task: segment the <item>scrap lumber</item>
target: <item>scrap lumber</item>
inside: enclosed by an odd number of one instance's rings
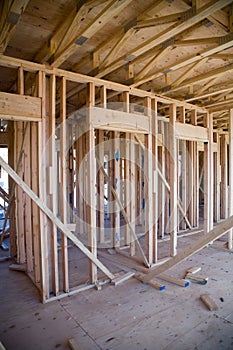
[[[78,343],[76,339],[72,338],[71,338],[69,339],[68,340],[68,344],[71,350],[83,350],[83,347]]]
[[[161,291],[166,289],[166,286],[165,285],[160,283],[160,282],[153,280],[149,281],[148,280],[148,284],[154,288]],[[143,282],[143,275],[141,274],[135,274],[135,276],[134,277],[141,282]]]
[[[0,155],[0,164],[2,167],[8,174],[23,190],[37,205],[50,219],[76,246],[103,272],[112,280],[113,280],[115,276],[103,265],[99,259],[94,256],[73,233],[69,230],[67,228],[54,214],[47,206],[30,188],[17,174],[3,159]]]
[[[214,311],[218,310],[218,306],[215,302],[210,296],[209,294],[204,294],[200,295],[200,298],[210,311]]]
[[[186,274],[190,273],[188,274],[194,274],[200,271],[201,269],[201,267],[199,267],[193,266],[195,267],[191,267],[186,270]]]
[[[157,276],[159,278],[163,280],[183,287],[188,287],[190,284],[190,282],[184,279],[180,279],[166,274],[161,274]]]
[[[129,272],[123,275],[119,276],[118,276],[113,279],[112,279],[111,283],[112,281],[112,284],[116,285],[115,286],[120,284],[124,282],[134,276],[136,274],[133,272]]]
[[[187,273],[185,277],[185,279],[187,279],[194,283],[202,284],[203,285],[207,284],[208,280],[208,277],[205,277],[201,275],[189,273]]]
[[[152,270],[151,272],[144,276],[143,282],[145,283],[149,281],[156,276],[157,276],[167,270],[201,250],[211,242],[217,239],[223,235],[230,230],[233,226],[233,215],[231,216],[220,223],[213,229],[207,233],[202,236],[196,243],[191,244],[182,251],[175,256],[173,257],[165,263]]]

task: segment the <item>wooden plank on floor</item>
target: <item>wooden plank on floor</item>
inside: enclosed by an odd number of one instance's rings
[[[215,302],[211,297],[209,294],[203,294],[199,296],[201,297],[200,298],[206,306],[210,311],[214,311],[218,310],[218,306]]]
[[[148,282],[149,285],[156,289],[161,291],[166,289],[166,286],[165,285],[160,283],[160,282],[153,280],[152,280]],[[134,277],[138,280],[142,282],[143,282],[143,275],[139,274],[136,274]]]
[[[76,339],[72,338],[68,339],[68,344],[71,350],[83,350],[83,348]]]
[[[159,278],[167,282],[168,282],[184,287],[188,287],[190,283],[188,283],[190,282],[184,279],[180,279],[166,274],[161,274],[157,276],[159,277],[157,278]]]
[[[112,282],[115,286],[120,284],[124,282],[133,277],[135,273],[133,272],[129,272],[125,274],[124,275],[115,277],[112,281]]]
[[[196,253],[202,249],[206,246],[211,242],[219,238],[223,235],[230,229],[233,227],[233,216],[230,217],[219,224],[213,229],[204,235],[198,240],[194,243],[190,244],[189,246],[184,249],[174,257],[165,263],[156,268],[147,275],[144,278],[144,282],[146,282],[150,280],[154,277],[167,270]]]

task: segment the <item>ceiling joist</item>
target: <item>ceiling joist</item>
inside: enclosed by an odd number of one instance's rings
[[[125,9],[124,8],[133,0],[113,0],[105,6],[98,16],[96,16],[92,22],[88,24],[84,30],[80,33],[76,33],[76,34],[71,43],[70,43],[64,48],[60,49],[54,54],[54,58],[52,64],[51,62],[52,67],[58,67],[69,57],[77,50],[77,48],[81,46],[115,16]]]
[[[124,65],[126,60],[132,60],[137,57],[138,57],[148,51],[163,43],[188,29],[199,22],[205,19],[209,15],[218,10],[230,4],[232,0],[223,0],[216,2],[217,1],[212,1],[208,4],[199,9],[195,14],[180,24],[171,26],[162,32],[158,34],[144,43],[129,51],[125,54],[113,62],[108,66],[104,68],[98,73],[97,77],[102,77],[110,73]]]
[[[18,24],[23,13],[29,1],[30,0],[15,0],[13,1],[1,1],[0,8],[1,12],[0,27],[0,53],[4,53],[5,50],[17,25]]]

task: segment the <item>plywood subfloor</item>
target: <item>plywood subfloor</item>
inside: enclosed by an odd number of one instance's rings
[[[71,337],[76,339],[84,350],[100,349],[107,350],[138,350],[144,349],[148,350],[167,349],[177,350],[194,349],[198,350],[233,349],[233,296],[232,292],[233,280],[233,254],[223,250],[209,247],[169,271],[172,276],[181,277],[187,267],[194,266],[201,266],[203,275],[209,276],[208,285],[191,284],[187,289],[167,283],[167,289],[161,292],[132,279],[116,287],[109,285],[104,286],[101,291],[90,290],[71,297],[44,305],[39,302],[38,292],[31,283],[27,276],[22,273],[8,270],[9,261],[0,264],[0,325],[0,339],[8,350],[45,350],[58,349],[65,350],[69,349],[67,339]],[[199,296],[204,293],[209,293],[218,305],[218,311],[209,311],[201,301]]]

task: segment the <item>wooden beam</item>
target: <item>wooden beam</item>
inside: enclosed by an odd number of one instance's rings
[[[181,262],[185,260],[205,247],[211,242],[219,238],[223,235],[233,227],[233,216],[230,217],[219,224],[213,229],[204,235],[194,243],[190,244],[189,246],[184,249],[174,257],[169,260],[163,264],[155,268],[148,274],[144,276],[143,282],[147,283],[149,281],[156,276],[171,268]]]
[[[174,81],[173,80],[172,86],[175,87],[179,86],[180,83],[184,81],[187,77],[191,75],[195,69],[196,69],[207,61],[207,58],[205,58],[195,63],[190,67]]]
[[[190,124],[186,124],[177,122],[175,124],[175,130],[176,138],[179,139],[193,141],[208,141],[208,132],[206,128],[199,126],[196,125],[196,126]]]
[[[122,12],[127,5],[129,5],[132,0],[123,0],[119,2],[118,0],[112,0],[109,4],[109,1],[102,11],[94,18],[92,22],[87,25],[81,33],[76,34],[71,43],[69,43],[63,48],[54,55],[54,60],[52,63],[52,67],[58,67],[81,46],[105,25],[115,16]]]
[[[156,97],[154,93],[135,88],[121,84],[85,75],[82,74],[55,68],[46,68],[46,66],[42,64],[39,64],[20,59],[0,55],[0,66],[17,68],[18,67],[23,67],[27,71],[37,72],[40,71],[49,75],[54,74],[59,77],[64,77],[68,80],[78,83],[86,84],[87,83],[92,82],[96,84],[96,86],[103,86],[107,89],[116,91],[120,93],[124,92],[128,92],[132,95],[143,98],[147,96],[152,98]],[[206,109],[201,107],[190,104],[183,101],[178,101],[169,97],[170,98],[156,95],[159,102],[166,104],[177,103],[177,106],[184,106],[188,109],[195,109],[201,113],[206,113]],[[67,97],[73,96],[77,91],[73,89],[72,94],[67,93]]]
[[[94,127],[91,118],[90,107],[95,106],[95,85],[92,83],[90,83],[88,89],[87,106],[88,110],[87,117],[87,131],[86,135],[87,155],[87,198],[86,196],[87,202],[86,204],[87,208],[87,221],[88,243],[89,249],[92,254],[97,258],[97,240],[96,217],[96,169],[95,146],[95,138]],[[97,280],[97,266],[91,259],[89,266],[89,278],[91,283],[95,283]]]
[[[138,57],[148,51],[163,43],[191,27],[204,19],[209,15],[218,10],[231,3],[231,0],[223,0],[218,2],[212,1],[206,5],[202,7],[195,13],[189,18],[178,25],[175,24],[166,29],[161,33],[157,34],[152,38],[151,38],[142,44],[131,50],[111,63],[108,67],[106,67],[97,74],[97,77],[102,77],[108,74],[124,65],[127,60],[131,57]]]
[[[203,94],[197,93],[199,94],[195,94],[195,96],[190,98],[184,99],[188,102],[194,101],[199,99],[203,99],[211,96],[217,95],[221,93],[225,93],[233,90],[233,86],[226,88],[221,88],[217,89],[217,88],[214,84],[213,87],[214,88],[216,89],[215,91],[211,91],[207,93]]]
[[[41,121],[41,99],[37,97],[34,97],[22,95],[0,92],[0,114],[2,119],[12,120],[19,121]]]
[[[149,133],[149,120],[148,116],[137,114],[118,111],[116,110],[105,109],[98,107],[90,107],[90,117],[94,128],[111,130],[120,131],[125,131],[141,133]]]
[[[158,25],[171,23],[174,22],[181,22],[182,18],[187,14],[187,11],[183,11],[185,12],[181,12],[165,16],[157,17],[151,19],[143,20],[138,20],[135,26],[134,25],[134,29],[138,30],[141,29],[154,27]]]
[[[31,199],[27,196],[25,199],[25,213],[24,220],[25,238],[26,254],[26,258],[27,272],[29,273],[33,271],[34,270],[33,263],[33,252],[32,229],[32,208],[31,203],[32,205]],[[31,186],[31,159],[33,156],[31,153],[31,139],[30,126],[28,125],[29,126],[24,125],[24,129],[26,128],[25,136],[24,159],[24,179],[25,183],[29,186]],[[26,124],[28,123],[23,123]]]
[[[67,208],[68,204],[67,195],[67,176],[66,172],[67,168],[67,162],[66,158],[67,154],[67,132],[66,109],[66,80],[64,77],[61,79],[60,94],[60,153],[61,161],[60,165],[61,179],[61,219],[63,224],[67,224]],[[66,235],[62,234],[62,262],[63,284],[63,291],[68,293],[69,289],[69,285],[68,262],[68,244]]]
[[[40,228],[39,215],[39,210],[35,203],[32,200],[32,227],[33,241],[34,263],[35,283],[40,285],[41,274],[40,257],[40,243],[39,239],[40,233],[39,226]],[[31,158],[31,187],[33,192],[38,195],[39,180],[38,157],[39,148],[38,135],[38,123],[32,121],[31,126],[31,155],[33,155]]]
[[[1,16],[2,16],[0,20],[0,52],[3,53],[8,45],[9,42],[19,22],[21,17],[25,10],[29,1],[30,0],[14,0],[12,1],[3,1],[1,4]]]
[[[157,99],[152,99],[151,102],[151,123],[152,145],[152,171],[153,171],[151,180],[149,181],[152,181],[152,193],[153,217],[152,221],[153,239],[153,262],[157,264],[158,258],[158,244],[157,240],[158,234],[158,136],[157,138],[158,132],[158,112]]]
[[[150,131],[148,135],[145,135],[145,143],[144,164],[145,162],[144,169],[144,175],[145,197],[145,222],[146,244],[146,248],[147,258],[150,265],[154,264],[153,263],[154,251],[153,228],[153,215],[154,211],[153,204],[153,164],[152,141],[152,131],[150,126]],[[152,125],[151,102],[151,98],[144,98],[144,114],[149,116],[150,120],[150,125]]]
[[[57,173],[55,157],[55,134],[56,102],[56,78],[55,74],[50,76],[49,87],[49,136],[48,143],[49,153],[48,157],[50,173],[50,208],[55,215],[57,214],[57,181],[55,180],[57,177]],[[58,253],[57,244],[57,229],[56,225],[51,222],[51,241],[52,273],[52,283],[53,291],[54,295],[57,295],[59,291]]]
[[[141,80],[141,78],[145,77],[147,73],[149,73],[150,70],[153,69],[157,62],[163,58],[171,49],[171,46],[166,47],[168,48],[163,49],[152,58],[145,66],[144,68],[139,71],[135,78],[135,83],[140,80]]]
[[[170,224],[170,252],[171,256],[175,256],[177,253],[177,225],[178,227],[177,218],[177,204],[178,200],[177,195],[178,194],[177,187],[177,141],[175,137],[176,110],[176,105],[172,104],[170,108],[169,131],[169,142],[170,164],[169,168],[170,170],[170,216],[169,220]]]
[[[220,207],[221,209],[220,214],[220,218],[223,219],[227,218],[228,215],[227,211],[228,203],[227,197],[228,199],[228,170],[227,165],[228,165],[227,144],[226,136],[227,135],[223,134],[220,137],[220,154],[221,174],[220,195],[221,206]]]
[[[203,81],[212,79],[220,76],[226,73],[227,72],[231,72],[233,69],[233,64],[228,64],[228,65],[203,73],[192,78],[186,80],[178,86],[173,88],[171,86],[169,92],[165,92],[162,94],[166,94],[172,91],[172,92],[176,91],[180,89],[189,87],[192,85],[203,82]]]
[[[25,183],[15,172],[3,159],[0,155],[0,164],[3,168],[8,174],[29,197],[34,201],[37,205],[49,218],[75,245],[105,274],[112,280],[116,277],[95,257],[93,253],[91,253],[75,235],[62,223],[46,205]]]
[[[47,42],[46,43],[39,52],[35,55],[34,61],[39,62],[44,62],[46,61],[51,62],[57,50],[64,46],[71,42],[75,34],[80,30],[80,26],[84,19],[87,15],[90,9],[101,4],[107,0],[98,0],[78,1],[76,0],[74,4],[75,5],[68,16],[62,22],[58,29],[49,41],[49,46]]]

